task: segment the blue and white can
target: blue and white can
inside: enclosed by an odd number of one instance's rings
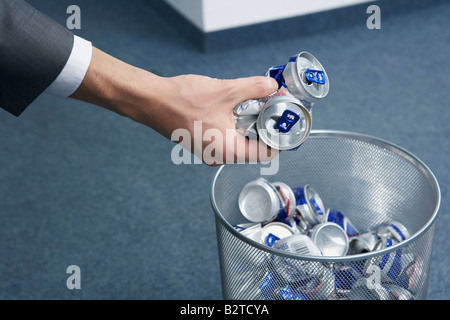
[[[391,238],[399,242],[403,241],[409,238],[410,234],[406,227],[401,223],[397,221],[390,221],[386,223],[379,226],[377,231],[379,237]]]
[[[296,199],[297,210],[300,214],[300,218],[306,225],[308,229],[324,221],[325,217],[326,210],[322,200],[317,192],[314,188],[309,185],[305,185],[297,188],[292,188]]]
[[[402,250],[400,249],[395,251],[385,254],[381,256],[374,257],[367,260],[365,266],[365,270],[373,269],[375,265],[375,268],[380,270],[382,280],[387,281],[397,281],[403,269],[402,262]],[[378,243],[376,249],[382,250],[383,249],[388,248],[396,244],[395,240],[388,238],[381,238],[381,242]]]
[[[338,224],[346,233],[349,238],[353,237],[361,235],[360,234],[360,233],[356,227],[352,224],[350,220],[339,211],[335,210],[328,209],[326,214],[325,221],[330,222],[332,222]]]
[[[279,187],[283,183],[280,183],[273,185],[263,178],[260,178],[245,185],[239,196],[238,202],[239,208],[243,216],[252,222],[270,222],[281,216],[285,219],[289,219],[294,209],[294,196],[291,190],[291,194],[287,194],[291,188],[287,189]]]
[[[297,55],[291,57],[282,74],[283,74],[284,81],[287,88],[291,94],[302,101],[307,106],[311,106],[314,102],[327,96],[330,86],[327,74],[321,63],[311,54],[307,52],[302,52]]]
[[[286,224],[279,222],[273,222],[264,226],[261,231],[261,237],[260,239],[261,243],[270,247],[273,247],[277,241],[281,240],[294,234],[294,231]]]

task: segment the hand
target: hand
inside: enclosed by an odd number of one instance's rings
[[[278,86],[274,79],[267,77],[256,77],[228,80],[222,80],[196,75],[186,75],[170,78],[160,77],[141,69],[133,67],[94,48],[91,64],[81,86],[71,97],[98,105],[128,117],[155,130],[170,140],[175,130],[182,129],[189,133],[189,139],[181,139],[181,145],[195,154],[208,165],[220,165],[226,163],[240,163],[252,160],[267,162],[278,154],[277,150],[272,150],[260,142],[248,140],[236,131],[232,109],[239,103],[250,99],[263,98],[277,90]],[[201,138],[198,133],[201,125]],[[196,137],[202,140],[197,142]]]

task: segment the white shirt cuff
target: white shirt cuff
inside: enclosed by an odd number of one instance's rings
[[[78,88],[82,82],[85,76],[91,61],[92,53],[92,43],[75,35],[74,36],[74,44],[68,60],[65,66],[59,75],[49,87],[45,91],[45,93],[61,98],[66,98],[73,94]]]

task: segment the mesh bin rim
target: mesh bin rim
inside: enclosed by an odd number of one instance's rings
[[[223,226],[236,237],[250,245],[268,253],[293,259],[328,263],[333,262],[345,262],[361,260],[379,256],[395,251],[407,246],[412,243],[432,227],[438,215],[441,201],[441,193],[438,181],[433,173],[426,164],[414,155],[405,149],[385,140],[370,135],[346,131],[328,130],[312,130],[308,139],[321,138],[346,138],[366,142],[388,150],[406,159],[424,174],[434,189],[436,196],[436,203],[433,214],[426,224],[408,239],[388,248],[369,253],[358,254],[339,257],[324,257],[299,255],[271,248],[250,239],[243,235],[238,231],[224,218],[216,204],[215,194],[214,192],[217,181],[223,169],[229,165],[224,165],[220,167],[214,177],[210,191],[210,201],[216,217],[221,221]]]

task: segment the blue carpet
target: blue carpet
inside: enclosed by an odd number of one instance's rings
[[[169,158],[173,143],[144,127],[103,109],[79,102],[42,96],[18,119],[0,109],[0,299],[222,299],[214,218],[209,199],[209,188],[216,170],[203,165],[175,166]],[[143,0],[126,1],[99,1],[77,0],[82,12],[82,29],[75,33],[92,41],[95,46],[124,61],[164,76],[194,73],[220,78],[232,78],[259,75],[271,66],[285,63],[288,57],[303,50],[312,52],[324,65],[332,82],[329,96],[315,106],[313,128],[354,131],[385,139],[408,150],[427,164],[440,182],[443,200],[437,221],[428,292],[428,299],[450,299],[448,227],[450,223],[448,193],[450,183],[449,150],[450,52],[450,4],[442,4],[383,19],[381,30],[367,30],[365,23],[302,37],[209,54],[201,53]],[[65,26],[69,1],[34,0],[29,2]],[[82,289],[70,291],[66,287],[66,268],[73,264],[80,266],[82,274]]]

